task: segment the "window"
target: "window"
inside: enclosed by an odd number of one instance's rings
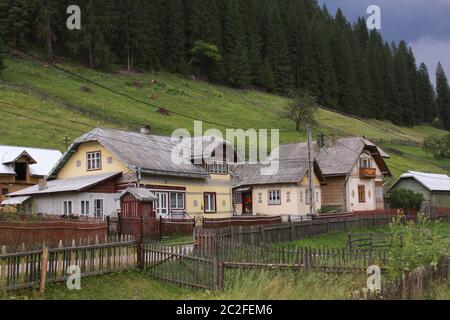
[[[171,209],[184,209],[185,205],[185,197],[184,193],[177,193],[173,192],[170,194],[171,200]]]
[[[360,161],[360,167],[363,168],[371,168],[371,159],[367,158],[361,158]]]
[[[305,204],[308,205],[310,204],[310,191],[309,189],[305,189]]]
[[[215,213],[216,211],[216,194],[214,193],[205,193],[204,196],[204,209],[205,213]]]
[[[87,170],[90,171],[101,170],[101,152],[99,151],[97,152],[91,152],[87,153]]]
[[[18,181],[26,181],[27,179],[27,170],[28,164],[26,163],[17,162],[19,163],[15,163],[15,167],[16,179]]]
[[[226,162],[213,160],[207,163],[207,171],[208,173],[217,174],[227,174],[228,172],[228,166]]]
[[[73,214],[73,205],[72,201],[64,201],[63,204],[63,209],[64,215],[69,215]]]
[[[235,203],[242,203],[242,193],[240,192],[236,192],[234,197],[235,201]]]
[[[88,201],[81,201],[81,215],[88,216],[89,216],[90,212],[90,202]]]
[[[2,195],[4,196],[9,194],[9,189],[7,188],[2,188]]]
[[[359,203],[366,203],[365,186],[363,185],[359,185],[358,188],[358,195]]]
[[[103,199],[95,199],[94,202],[94,215],[96,219],[103,219],[104,213],[104,203]]]
[[[281,191],[279,190],[270,190],[268,193],[268,200],[269,205],[281,205]]]

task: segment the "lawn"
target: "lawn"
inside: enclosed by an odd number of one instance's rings
[[[278,128],[282,130],[280,137],[281,143],[304,142],[306,138],[305,132],[295,132],[293,123],[280,118],[280,110],[290,102],[286,98],[254,90],[239,90],[183,77],[179,75],[161,72],[132,73],[128,72],[105,73],[89,69],[68,61],[60,60],[60,66],[78,74],[153,105],[146,105],[83,82],[60,71],[37,62],[23,58],[19,60],[9,57],[5,60],[6,68],[2,74],[3,79],[12,83],[28,85],[82,108],[86,112],[96,113],[96,119],[91,119],[87,116],[70,110],[54,106],[47,102],[23,94],[19,94],[0,88],[0,100],[16,104],[16,106],[0,105],[0,109],[6,109],[49,121],[47,125],[36,121],[9,114],[2,114],[2,119],[6,119],[0,127],[0,143],[64,149],[63,137],[67,135],[71,139],[80,135],[79,130],[88,131],[94,126],[101,126],[135,130],[144,123],[149,124],[153,132],[159,134],[171,134],[175,128],[193,129],[193,121],[172,113],[160,112],[159,108],[170,110],[192,117],[238,129],[255,128]],[[396,126],[389,122],[370,119],[359,119],[320,108],[316,115],[318,125],[314,130],[339,136],[365,136],[370,139],[385,141],[384,145],[392,156],[388,163],[395,178],[408,169],[439,172],[450,172],[450,162],[432,159],[418,147],[408,147],[408,151],[400,146],[388,144],[391,139],[402,140],[409,140],[420,144],[427,135],[441,135],[446,132],[427,126],[418,126],[410,128]],[[88,126],[82,125],[40,114],[36,111],[43,111],[69,119],[86,122]],[[220,126],[204,123],[204,129],[215,128],[223,130]]]
[[[64,283],[49,285],[44,296],[39,296],[36,292],[28,291],[5,295],[3,299],[14,300],[22,300],[27,299],[38,300],[42,299],[51,300],[237,300],[280,300],[284,299],[291,300],[310,300],[349,299],[353,291],[365,287],[365,276],[342,275],[319,273],[307,273],[300,275],[298,273],[277,271],[248,271],[244,272],[234,271],[227,271],[226,276],[225,287],[223,291],[192,290],[175,287],[152,279],[147,275],[134,271],[86,278],[81,281],[81,290],[75,291],[68,290]]]

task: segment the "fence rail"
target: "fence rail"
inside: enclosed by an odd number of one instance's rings
[[[87,238],[95,239],[97,237],[104,238],[107,234],[108,225],[104,221],[79,221],[56,219],[50,219],[39,221],[5,221],[0,220],[0,245],[18,246],[24,243],[28,245],[45,242],[57,242],[60,240]]]
[[[77,246],[74,240],[72,247],[60,247],[51,249],[44,247],[39,250],[11,253],[7,254],[5,246],[0,254],[0,289],[11,290],[31,287],[40,286],[41,292],[45,287],[45,283],[65,280],[69,277],[68,270],[69,266],[77,266],[82,276],[96,275],[120,271],[135,267],[137,258],[136,241],[130,237],[124,237],[115,242],[100,244],[97,238],[96,243]]]

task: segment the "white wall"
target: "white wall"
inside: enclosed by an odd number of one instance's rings
[[[94,199],[103,199],[104,203],[104,215],[115,217],[117,216],[117,211],[120,207],[120,201],[114,201],[118,194],[112,193],[66,193],[62,194],[57,194],[33,196],[32,198],[36,212],[49,215],[62,215],[64,211],[63,206],[64,201],[73,201],[73,214],[81,214],[81,201],[90,201],[90,216],[94,217]]]
[[[377,206],[376,199],[376,181],[383,181],[383,177],[381,171],[372,156],[371,158],[371,167],[376,169],[376,178],[360,178],[360,171],[359,173],[360,165],[359,160],[355,165],[351,173],[346,186],[347,202],[347,211],[357,211],[376,210]],[[365,185],[365,193],[366,203],[359,203],[358,194],[358,185]],[[360,158],[364,156],[361,154]]]

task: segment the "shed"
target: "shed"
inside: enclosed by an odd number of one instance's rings
[[[154,206],[154,202],[158,201],[158,197],[146,188],[128,188],[120,193],[116,200],[116,201],[120,201],[121,206],[121,213],[123,218],[155,218],[156,216]]]
[[[393,186],[389,190],[389,192],[396,189],[408,189],[413,191],[422,193],[425,199],[425,205],[429,207],[450,207],[450,177],[444,174],[438,174],[410,171],[409,171],[402,175],[399,180],[395,182]]]

